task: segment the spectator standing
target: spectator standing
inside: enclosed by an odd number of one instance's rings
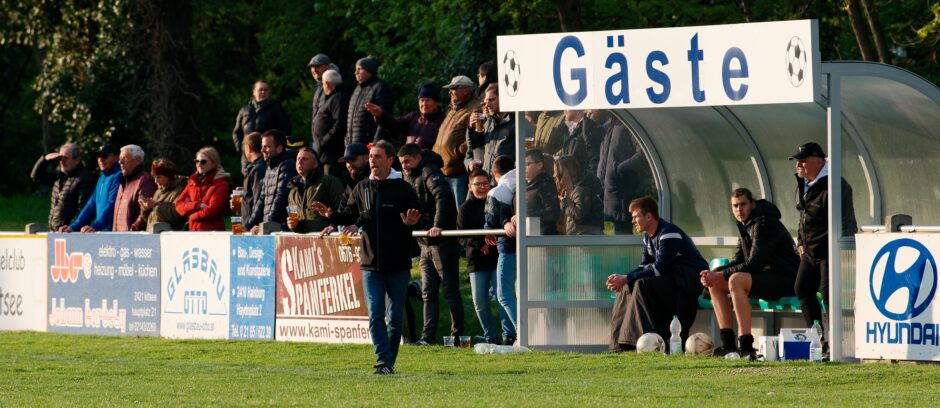
[[[297,175],[291,181],[288,203],[298,211],[299,219],[288,218],[287,225],[290,230],[297,233],[306,233],[319,232],[329,225],[329,221],[318,213],[314,211],[311,206],[313,202],[321,202],[336,210],[341,205],[343,196],[343,186],[341,180],[326,174],[320,169],[316,154],[309,146],[299,149],[296,161],[296,167]]]
[[[264,176],[266,172],[267,166],[261,151],[261,133],[253,132],[245,137],[243,144],[243,152],[248,163],[247,172],[243,181],[243,186],[238,188],[243,191],[242,201],[239,215],[241,216],[244,223],[251,219],[254,212],[254,208],[263,188]],[[231,205],[232,210],[235,211],[234,205]]]
[[[113,231],[118,232],[143,230],[146,226],[143,222],[137,223],[141,213],[140,199],[148,199],[152,198],[157,188],[152,176],[146,170],[143,164],[145,153],[141,147],[133,144],[121,148],[119,158],[121,173],[119,177],[119,187],[114,212]]]
[[[561,209],[565,219],[565,235],[598,235],[603,234],[602,187],[596,177],[585,169],[574,157],[563,156],[555,160],[555,181],[561,201]]]
[[[291,126],[289,116],[285,109],[275,100],[271,96],[271,88],[269,83],[263,80],[257,80],[253,86],[251,100],[239,110],[233,131],[233,139],[236,151],[241,152],[244,136],[253,132],[263,133],[269,130],[276,129],[287,135],[291,134]],[[247,174],[247,158],[242,154],[242,175]]]
[[[499,78],[495,61],[488,61],[481,64],[477,70],[478,76],[478,86],[476,94],[474,98],[473,104],[475,108],[482,107],[486,97],[485,93],[488,87],[492,84],[497,85],[498,79]]]
[[[450,99],[450,108],[442,122],[432,150],[442,157],[443,163],[441,170],[455,195],[455,203],[459,205],[466,199],[468,182],[467,171],[464,161],[467,151],[467,129],[470,115],[475,106],[472,99],[473,93],[473,83],[467,76],[454,76],[450,83],[443,88],[448,89]]]
[[[50,205],[50,212],[48,218],[48,230],[57,232],[61,226],[66,226],[73,221],[88,201],[94,191],[95,184],[90,171],[81,162],[81,157],[78,145],[73,143],[66,143],[59,148],[58,152],[53,152],[40,156],[33,168],[31,174],[31,179],[35,182],[52,187]],[[58,163],[54,173],[47,171],[50,163]]]
[[[141,213],[139,218],[134,224],[134,230],[140,230],[145,229],[154,223],[161,222],[169,224],[172,230],[178,231],[183,229],[186,219],[176,211],[175,203],[185,187],[188,179],[184,176],[178,175],[177,166],[171,160],[161,158],[154,161],[151,167],[151,175],[158,187],[152,198],[141,197],[140,201]]]
[[[491,84],[486,91],[486,96],[483,109],[484,115],[477,114],[471,115],[467,137],[469,151],[473,151],[473,160],[469,162],[468,167],[482,165],[483,170],[492,174],[492,165],[496,158],[501,156],[514,157],[515,153],[515,113],[500,112],[498,88],[497,84]]]
[[[189,179],[185,188],[176,201],[176,210],[181,216],[188,217],[188,231],[221,231],[225,230],[226,203],[229,192],[229,181],[230,175],[221,167],[219,154],[214,147],[204,147],[197,152],[195,162],[196,171]]]
[[[287,209],[290,181],[296,175],[295,168],[295,163],[285,149],[286,140],[283,134],[277,131],[270,131],[262,134],[262,153],[267,166],[261,192],[255,199],[254,207],[251,219],[245,224],[245,228],[253,234],[258,234],[260,230],[260,224],[264,222],[276,222],[281,225],[281,229],[286,231]]]
[[[558,230],[556,226],[561,213],[558,191],[550,171],[546,171],[546,159],[544,153],[536,148],[526,151],[525,162],[527,217],[536,217],[540,219],[540,235],[558,235]]]
[[[424,303],[424,328],[421,340],[417,344],[434,344],[439,320],[439,292],[443,288],[445,299],[449,306],[451,319],[451,333],[455,338],[463,334],[464,324],[463,302],[459,287],[459,247],[455,238],[439,237],[442,230],[453,230],[456,226],[456,211],[452,193],[439,168],[442,163],[439,155],[427,150],[423,151],[417,144],[411,143],[403,146],[397,154],[402,165],[404,179],[415,189],[422,214],[419,227],[427,229],[429,237],[417,239],[421,250],[419,264],[422,280],[422,296]]]
[[[598,166],[599,155],[603,134],[598,134],[596,123],[585,115],[583,110],[569,110],[565,112],[565,119],[563,123],[567,128],[567,134],[562,151],[562,155],[574,157],[581,165],[585,166],[592,175],[596,175]]]
[[[430,82],[421,86],[418,95],[418,104],[419,110],[400,117],[393,117],[378,105],[373,103],[366,103],[365,107],[373,116],[379,127],[386,132],[392,140],[399,140],[404,139],[405,143],[414,143],[423,149],[431,149],[434,145],[438,136],[439,130],[444,117],[439,107],[440,95],[439,89]]]
[[[315,123],[324,93],[323,84],[324,81],[323,76],[325,72],[331,69],[332,62],[329,56],[321,53],[316,55],[309,60],[307,66],[310,71],[311,75],[315,82],[315,90],[311,102],[311,127],[313,146],[317,146],[316,144],[318,139],[314,127]]]
[[[80,231],[84,233],[89,233],[99,231],[110,231],[112,226],[115,202],[119,185],[120,169],[117,165],[119,150],[111,144],[103,144],[96,153],[98,165],[101,172],[92,195],[75,220],[69,225],[59,226],[58,232],[67,232]]]
[[[414,190],[392,166],[395,156],[394,147],[388,141],[378,141],[371,147],[369,159],[372,172],[369,179],[358,183],[342,208],[335,211],[323,203],[315,202],[312,209],[334,222],[344,225],[355,224],[362,228],[360,266],[363,271],[363,284],[369,317],[369,329],[377,360],[374,374],[381,375],[393,374],[401,341],[404,307],[411,266],[411,232],[420,219],[418,198]]]
[[[544,111],[536,118],[534,141],[534,148],[539,149],[548,154],[554,156],[560,155],[565,141],[568,136],[567,128],[563,125],[564,119],[564,111]]]
[[[378,140],[386,139],[387,135],[379,134],[377,125],[372,115],[365,107],[367,103],[371,103],[390,113],[393,103],[390,91],[382,80],[378,79],[379,60],[371,55],[357,61],[355,68],[355,77],[358,84],[351,95],[348,110],[348,121],[345,142],[347,146],[353,143],[359,143],[366,145]]]
[[[319,159],[323,173],[341,178],[345,172],[339,162],[344,150],[344,138],[346,133],[348,106],[348,94],[341,89],[342,77],[337,71],[330,70],[323,73],[322,78],[322,85],[318,90],[320,100],[313,118],[313,135],[314,145],[318,147]]]
[[[604,188],[604,212],[605,220],[613,221],[615,234],[633,234],[633,229],[628,208],[630,201],[648,193],[647,189],[652,178],[646,159],[637,142],[624,125],[617,123],[611,126],[605,136],[601,145],[597,175]]]
[[[508,317],[509,324],[504,324],[504,344],[511,345],[515,343],[518,329],[516,286],[516,248],[515,244],[516,226],[513,221],[514,215],[514,200],[516,188],[516,177],[513,162],[509,157],[501,156],[494,161],[493,168],[493,177],[497,183],[496,187],[489,191],[485,208],[485,229],[500,229],[505,232],[505,236],[487,236],[485,242],[490,245],[495,245],[498,251],[497,268],[497,298],[500,306]]]

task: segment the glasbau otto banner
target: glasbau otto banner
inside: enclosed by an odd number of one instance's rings
[[[46,237],[34,235],[2,235],[0,239],[0,330],[23,330],[46,331],[47,327],[47,249]]]
[[[47,241],[48,261],[48,293],[49,301],[48,330],[57,332],[91,334],[157,336],[160,332],[159,327],[160,288],[159,284],[160,256],[159,239],[156,235],[107,233],[85,234],[50,234]]]
[[[819,68],[817,24],[812,20],[672,28],[503,36],[497,38],[500,111],[669,107],[813,102]]]
[[[271,236],[231,236],[231,286],[230,329],[229,338],[234,339],[253,339],[274,340],[275,296],[275,238]]]
[[[343,343],[369,343],[367,308],[364,299],[362,283],[362,273],[359,267],[360,242],[354,238],[349,245],[342,245],[337,238],[316,239],[315,237],[285,235],[277,237],[276,245],[277,279],[277,298],[275,330],[277,340]]]
[[[937,260],[940,255],[940,234],[857,234],[856,241],[855,341],[857,359],[940,360],[940,305],[937,298],[938,274]]]
[[[160,280],[162,292],[161,335],[170,338],[187,338],[226,339],[229,333],[230,272],[231,256],[229,252],[230,235],[223,233],[163,233],[161,237],[161,276]]]

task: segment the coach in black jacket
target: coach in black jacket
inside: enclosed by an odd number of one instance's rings
[[[314,210],[339,225],[356,225],[362,229],[360,264],[363,274],[363,283],[369,318],[369,328],[377,359],[375,374],[385,375],[393,373],[401,339],[407,283],[410,277],[411,261],[412,228],[418,223],[421,216],[417,196],[413,188],[391,167],[395,157],[394,147],[388,141],[378,141],[371,147],[369,161],[372,172],[369,178],[357,184],[343,206],[335,212],[323,203],[316,202],[311,205]],[[389,300],[389,323],[386,327],[386,295]]]
[[[828,262],[829,251],[828,242],[828,163],[821,147],[817,143],[809,142],[800,146],[790,160],[796,160],[797,196],[797,208],[800,212],[800,218],[798,234],[798,247],[801,257],[800,264],[796,278],[795,291],[800,301],[803,316],[808,327],[818,320],[822,326],[822,311],[816,296],[817,290],[821,291],[826,308],[829,311]],[[842,196],[842,236],[854,235],[857,229],[852,196],[852,188],[843,178],[841,182]],[[823,348],[827,348],[825,340]]]
[[[720,356],[736,350],[751,357],[756,354],[751,333],[751,312],[749,298],[757,298],[775,300],[785,296],[792,296],[795,277],[799,260],[792,238],[780,219],[782,214],[773,203],[765,200],[754,200],[751,190],[740,188],[731,193],[731,205],[740,235],[735,253],[730,263],[713,271],[702,271],[700,275],[703,286],[707,287],[711,297],[720,330],[722,346],[713,353]],[[738,323],[740,348],[736,343],[731,318],[731,309],[728,299],[730,293]]]

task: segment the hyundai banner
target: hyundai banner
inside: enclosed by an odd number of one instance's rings
[[[277,237],[276,249],[278,278],[275,328],[276,340],[339,343],[370,343],[367,308],[364,296],[359,258],[360,246],[359,239],[354,239],[345,245],[336,237],[318,239],[312,236],[283,235]]]
[[[812,103],[818,88],[819,59],[817,24],[812,20],[787,21],[709,26],[501,36],[497,37],[497,57],[500,111],[525,111],[579,109],[603,109],[791,103]]]
[[[855,331],[856,357],[863,359],[923,360],[940,361],[940,302],[936,300],[938,280],[937,260],[940,255],[940,234],[912,234],[892,233],[888,234],[856,234],[856,266]]]
[[[231,234],[223,233],[162,233],[160,239],[162,248],[160,281],[162,290],[161,335],[170,338],[226,339],[229,333],[230,275],[231,257],[229,251]]]
[[[234,339],[274,340],[275,294],[275,240],[273,236],[231,236],[231,287],[230,328],[229,338]]]
[[[47,276],[46,272],[47,258],[46,237],[37,235],[0,235],[0,330],[20,330],[47,331]]]
[[[88,334],[155,336],[160,335],[160,274],[160,253],[159,238],[155,235],[135,233],[107,233],[85,234],[50,234],[47,241],[48,271],[48,331],[53,332]]]

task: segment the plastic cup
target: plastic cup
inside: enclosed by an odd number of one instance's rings
[[[454,336],[443,336],[443,345],[446,347],[454,347],[455,345]]]
[[[459,343],[461,348],[470,348],[471,339],[470,336],[460,336],[459,341],[460,339],[460,343]]]

